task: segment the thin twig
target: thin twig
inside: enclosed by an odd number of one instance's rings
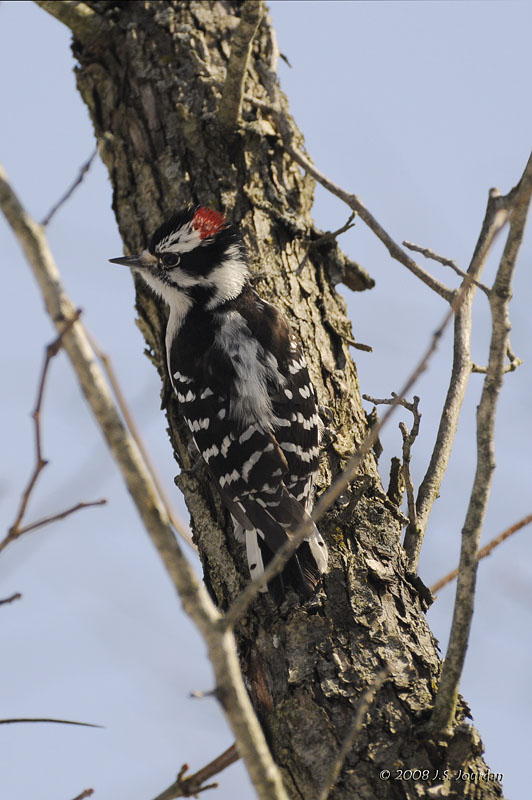
[[[431,729],[445,735],[451,733],[454,720],[459,686],[467,649],[473,612],[478,560],[478,545],[495,467],[494,454],[494,433],[497,402],[502,386],[510,326],[508,307],[511,296],[511,283],[523,237],[532,194],[532,153],[519,183],[510,193],[507,199],[510,210],[510,229],[490,297],[490,307],[492,318],[492,333],[487,374],[485,378],[477,413],[477,466],[474,482],[463,528],[457,588],[450,636],[431,722]]]
[[[240,759],[235,743],[224,752],[197,772],[185,778],[186,773],[189,769],[188,764],[184,764],[179,773],[175,782],[153,800],[171,800],[182,797],[194,797],[206,790],[218,787],[218,783],[205,784],[205,782]]]
[[[185,611],[195,623],[203,636],[213,668],[218,692],[224,698],[224,708],[238,746],[260,800],[288,800],[279,771],[272,758],[243,681],[234,637],[231,633],[219,630],[221,615],[180,548],[156,490],[136,444],[126,429],[82,324],[78,322],[65,336],[64,344],[83,391],[100,426],[111,452],[117,463],[136,507],[170,577],[179,594]],[[62,285],[60,275],[51,253],[42,227],[36,224],[21,205],[0,165],[0,206],[23,248],[40,286],[49,315],[59,328],[73,316],[74,308]]]
[[[105,726],[89,723],[74,721],[51,718],[12,718],[8,719],[0,719],[0,724],[38,723],[49,723],[67,725],[71,725],[103,729]]]
[[[355,349],[365,352],[373,352],[373,347],[369,345],[352,340],[349,345]]]
[[[264,5],[263,0],[247,0],[240,5],[241,11],[240,23],[232,38],[231,45],[231,52],[218,112],[218,119],[221,126],[228,131],[233,131],[237,128],[241,115],[245,79],[253,40],[264,13]]]
[[[355,217],[355,212],[352,212],[347,221],[343,226],[336,230],[326,232],[315,240],[310,240],[307,246],[307,249],[305,254],[296,270],[296,274],[300,275],[305,265],[311,250],[329,242],[333,241],[340,235],[355,226],[354,225],[353,221]]]
[[[519,366],[523,364],[523,360],[516,356],[509,341],[507,351],[507,356],[509,360],[510,371],[514,370]]]
[[[408,515],[411,525],[416,525],[416,510],[413,483],[410,470],[411,456],[411,449],[419,433],[421,417],[419,410],[419,404],[420,398],[414,395],[412,404],[404,399],[400,403],[406,409],[412,413],[414,420],[411,430],[409,432],[403,422],[399,422],[399,428],[402,435],[403,443],[402,452],[403,456],[402,469],[402,474],[407,495]],[[392,393],[392,397],[384,399],[374,398],[366,394],[362,395],[363,399],[373,403],[375,406],[381,404],[391,405],[395,399],[395,393]]]
[[[392,392],[390,398],[374,398],[373,396],[366,394],[361,395],[363,399],[376,405],[395,405],[397,402],[397,396],[395,392]],[[419,397],[415,396],[414,395],[413,402],[409,402],[404,398],[400,399],[398,405],[400,405],[412,413],[415,419],[422,417],[418,410]]]
[[[61,197],[57,202],[49,211],[43,219],[41,223],[43,227],[47,226],[57,211],[67,202],[74,192],[77,187],[81,184],[86,174],[90,168],[98,152],[98,148],[96,147],[90,157],[80,168],[78,176],[72,184]]]
[[[328,231],[326,232],[318,238],[310,241],[309,246],[310,249],[322,246],[324,244],[336,240],[338,236],[355,226],[353,222],[355,216],[355,212],[352,212],[345,224],[335,231]]]
[[[403,446],[402,450],[403,456],[402,472],[405,483],[407,498],[407,502],[409,523],[415,527],[417,519],[414,490],[413,482],[410,469],[411,457],[411,448],[418,434],[419,428],[419,418],[417,418],[412,428],[409,432],[404,423],[400,421],[399,426],[403,440]]]
[[[331,765],[323,782],[322,788],[320,792],[318,800],[327,800],[339,777],[346,758],[353,747],[357,736],[361,730],[364,722],[364,719],[378,692],[390,674],[389,666],[385,666],[377,675],[374,681],[362,694],[359,700],[354,718],[337,755],[334,761]]]
[[[44,361],[39,382],[36,405],[32,415],[34,420],[35,436],[36,464],[23,494],[17,515],[6,536],[0,543],[0,552],[12,542],[23,534],[64,518],[84,508],[106,504],[106,499],[90,502],[81,502],[66,510],[25,526],[21,525],[30,497],[40,474],[48,462],[42,457],[42,446],[40,424],[40,419],[46,381],[51,361],[61,349],[64,337],[80,317],[81,312],[79,309],[66,323],[57,338],[46,347]]]
[[[508,528],[479,550],[477,557],[477,562],[490,555],[492,551],[508,538],[518,531],[532,522],[532,514],[525,517],[518,522]],[[432,585],[430,588],[431,593],[435,594],[438,592],[457,577],[459,570],[456,568]]]
[[[110,358],[99,346],[93,336],[89,334],[89,339],[94,350],[103,365],[105,371],[123,417],[130,433],[137,445],[170,521],[178,535],[197,552],[197,548],[188,532],[186,526],[173,507],[166,494],[155,467],[144,444],[131,411],[123,393]]]
[[[426,257],[451,268],[457,274],[463,278],[465,278],[468,273],[464,271],[452,260],[440,255],[433,250],[413,243],[405,240],[403,244],[407,249],[418,252]],[[472,282],[485,293],[489,296],[490,289],[475,278],[472,278]]]
[[[78,795],[72,800],[84,800],[89,797],[93,795],[95,789],[89,788],[85,790],[80,794]]]
[[[516,370],[523,362],[521,359],[517,359],[516,361],[506,364],[503,369],[503,373],[507,374]],[[472,363],[471,371],[475,374],[487,374],[488,370],[488,366],[482,366]]]
[[[481,274],[494,241],[499,232],[508,219],[507,200],[496,190],[492,189],[489,194],[485,215],[479,236],[465,277],[460,290],[465,292],[464,297],[454,319],[453,358],[448,388],[441,415],[435,443],[427,470],[419,487],[416,505],[416,524],[409,524],[405,533],[404,546],[411,572],[416,573],[422,544],[430,514],[434,503],[439,495],[441,486],[450,458],[463,401],[472,370],[470,350],[472,323],[472,307],[476,289],[474,282]]]
[[[22,598],[22,594],[19,592],[15,592],[15,593],[8,597],[3,599],[0,599],[0,605],[9,604],[17,600]]]
[[[425,284],[448,302],[452,303],[454,292],[431,275],[413,260],[392,238],[367,208],[357,195],[348,193],[315,168],[311,161],[298,150],[290,144],[283,143],[286,152],[310,174],[316,181],[345,202],[348,206],[354,210],[385,246],[392,258],[402,264]]]
[[[105,505],[108,502],[106,498],[99,499],[101,500],[86,502],[82,501],[71,507],[63,511],[42,519],[23,527],[18,530],[17,535],[18,536],[34,530],[49,524],[63,519],[78,511],[86,508]],[[3,548],[4,544],[3,541],[0,545],[0,552]]]
[[[504,370],[505,374],[514,371],[523,364],[523,360],[515,355],[509,343],[508,345],[507,352],[508,361],[509,363],[505,365]],[[483,374],[487,374],[487,366],[480,366],[474,363],[472,363],[471,369],[473,373]]]
[[[36,465],[22,497],[19,509],[10,531],[17,531],[24,516],[29,499],[40,473],[47,463],[42,456],[42,448],[40,426],[40,417],[46,381],[51,361],[60,351],[65,334],[69,331],[80,316],[82,310],[78,309],[65,323],[56,339],[46,347],[44,360],[38,387],[36,404],[33,412],[36,458]]]

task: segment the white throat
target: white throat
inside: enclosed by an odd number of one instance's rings
[[[240,248],[236,245],[232,245],[227,249],[222,263],[211,271],[208,276],[209,284],[215,288],[215,294],[206,305],[207,310],[212,310],[225,301],[233,299],[239,295],[249,277],[249,273],[247,265],[241,254]]]
[[[162,282],[150,274],[149,270],[138,270],[139,274],[152,291],[165,302],[169,309],[169,316],[167,324],[165,340],[167,358],[169,360],[172,343],[179,331],[188,312],[194,303],[186,291]],[[169,374],[171,374],[170,364],[168,363]]]

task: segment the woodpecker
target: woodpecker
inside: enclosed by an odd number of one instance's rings
[[[252,580],[258,578],[275,553],[310,515],[319,456],[319,420],[315,389],[311,383],[301,346],[282,314],[252,289],[246,251],[239,230],[218,211],[201,206],[176,213],[155,231],[147,249],[139,254],[109,260],[134,269],[169,310],[165,341],[169,378],[190,432],[227,509],[231,513],[236,536],[245,539],[248,564]],[[281,574],[267,586],[278,602],[289,586],[306,599],[313,594],[327,566],[328,556],[325,542],[313,522],[310,535],[304,540]]]

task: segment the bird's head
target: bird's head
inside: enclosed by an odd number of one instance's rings
[[[152,236],[148,248],[139,254],[110,259],[112,263],[124,265],[136,270],[153,291],[171,305],[171,299],[174,292],[184,293],[193,301],[212,309],[241,293],[249,275],[241,238],[236,228],[228,224],[224,216],[218,211],[204,207],[187,209],[175,214],[160,226]]]

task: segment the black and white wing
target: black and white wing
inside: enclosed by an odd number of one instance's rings
[[[170,365],[174,387],[192,436],[238,528],[244,532],[250,572],[253,578],[262,574],[264,566],[309,517],[312,506],[313,481],[318,465],[318,420],[315,395],[302,354],[285,321],[273,307],[261,301],[258,309],[240,308],[233,319],[225,317],[239,331],[232,339],[226,330],[220,334],[224,349],[216,341],[200,360],[183,362],[176,351]],[[308,596],[313,592],[327,565],[327,548],[317,528],[312,523],[312,533],[302,544],[287,565],[280,580],[270,590],[281,597],[284,592],[283,580]],[[276,316],[278,343],[271,336],[271,326],[262,325],[265,310]]]

